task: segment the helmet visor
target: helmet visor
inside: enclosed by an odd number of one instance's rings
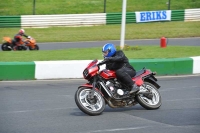
[[[110,50],[105,50],[107,51],[102,51],[103,56],[106,57],[108,55],[109,51]]]

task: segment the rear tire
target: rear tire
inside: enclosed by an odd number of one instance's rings
[[[146,88],[143,89],[147,90],[151,90],[151,91],[153,95],[153,97],[151,99],[147,97],[143,94],[138,94],[136,97],[137,100],[140,105],[146,109],[150,110],[157,109],[161,106],[161,96],[157,88],[152,84],[148,82],[144,82],[144,83],[146,87]]]
[[[93,116],[98,115],[99,115],[104,111],[105,107],[105,101],[101,94],[97,91],[95,89],[94,94],[94,99],[92,99],[92,100],[88,98],[89,93],[91,90],[91,88],[82,87],[78,89],[75,94],[75,100],[76,104],[80,110],[86,114]]]
[[[8,43],[3,43],[1,47],[2,51],[11,51],[12,49],[10,44]],[[7,47],[10,46],[10,48]]]

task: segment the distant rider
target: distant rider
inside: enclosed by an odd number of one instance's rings
[[[114,44],[108,43],[104,45],[102,49],[103,54],[105,63],[106,65],[106,69],[113,70],[116,72],[117,79],[124,84],[128,86],[128,90],[126,91],[131,91],[128,93],[132,94],[138,91],[139,89],[139,88],[132,79],[136,74],[136,72],[135,70],[130,64],[127,57],[125,55],[123,51],[121,50],[116,51]]]
[[[25,30],[24,29],[20,29],[18,33],[14,36],[13,43],[13,50],[16,50],[17,46],[18,46],[22,45],[20,43],[21,41],[24,42],[22,36],[23,38],[23,36],[27,38],[28,37],[25,33]]]

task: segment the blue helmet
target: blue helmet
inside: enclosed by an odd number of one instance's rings
[[[114,45],[110,43],[108,43],[104,45],[102,49],[103,54],[104,58],[106,57],[110,57],[114,55],[116,53],[116,49]]]

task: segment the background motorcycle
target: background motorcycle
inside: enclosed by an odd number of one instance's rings
[[[105,62],[103,61],[98,64],[97,65],[98,60],[93,60],[86,68],[83,72],[83,77],[89,82],[78,87],[78,89],[75,94],[75,100],[76,104],[81,111],[89,115],[99,115],[104,111],[106,104],[112,108],[130,107],[135,105],[138,103],[143,107],[146,109],[158,109],[161,105],[161,96],[158,90],[160,87],[157,83],[157,79],[153,76],[157,73],[152,72],[148,69],[144,68],[136,73],[135,77],[132,78],[139,87],[139,91],[137,93],[133,94],[129,94],[129,91],[126,91],[127,86],[121,83],[116,79],[116,75],[114,71],[104,69],[104,70],[100,71],[100,65],[104,64]]]
[[[39,46],[36,44],[36,40],[30,36],[29,36],[23,41],[25,42],[21,41],[19,46],[16,47],[16,50],[27,50],[28,47],[30,51],[31,50],[39,50]],[[2,51],[9,51],[13,50],[13,44],[14,44],[13,40],[9,37],[3,37],[3,42],[4,42],[1,47]]]

